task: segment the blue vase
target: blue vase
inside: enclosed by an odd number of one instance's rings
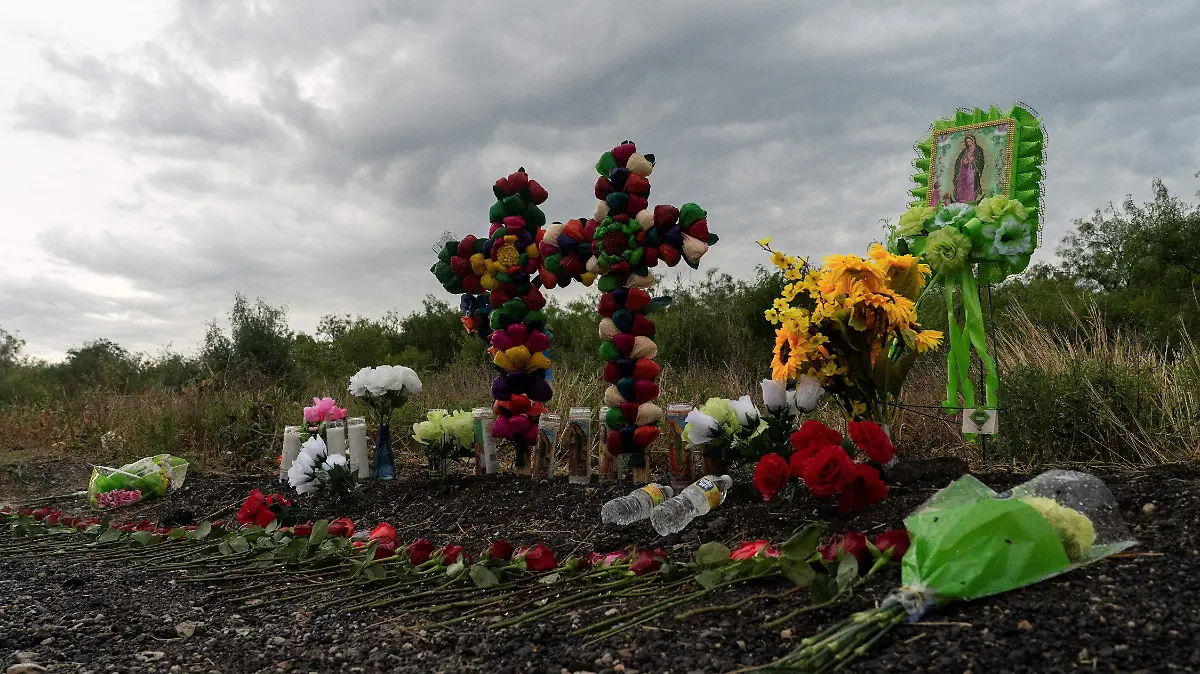
[[[373,467],[373,475],[376,480],[393,480],[395,473],[394,460],[390,437],[390,424],[379,424],[376,442]]]

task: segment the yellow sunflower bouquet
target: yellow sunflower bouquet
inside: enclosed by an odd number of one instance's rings
[[[804,377],[815,377],[826,391],[836,397],[851,420],[873,420],[885,425],[888,399],[897,397],[916,356],[937,347],[943,333],[921,328],[917,320],[916,304],[932,270],[912,255],[897,255],[874,243],[865,259],[855,255],[834,255],[824,259],[822,268],[813,268],[804,260],[771,249],[769,237],[757,242],[772,255],[772,263],[781,270],[788,283],[764,317],[777,327],[772,372],[772,379],[788,388]]]

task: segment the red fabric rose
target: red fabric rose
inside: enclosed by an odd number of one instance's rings
[[[514,551],[513,547],[507,540],[498,540],[492,542],[484,553],[489,559],[500,561],[506,561],[512,558]]]
[[[396,541],[396,529],[386,522],[382,522],[372,529],[367,540],[379,540],[381,545],[385,543],[391,543],[394,549]]]
[[[338,518],[331,521],[328,526],[327,533],[331,536],[338,536],[351,537],[355,530],[353,522],[347,518]]]
[[[892,550],[891,562],[899,562],[907,552],[910,546],[910,537],[908,531],[904,529],[898,529],[885,532],[878,535],[873,542],[874,546],[882,553]]]
[[[517,557],[523,559],[527,570],[531,572],[539,573],[550,571],[558,567],[553,551],[543,543],[539,543],[531,547],[523,549],[517,553]]]
[[[760,540],[744,542],[729,555],[731,560],[738,561],[752,559],[757,556],[770,557],[778,557],[778,551],[771,546],[767,540],[761,539]]]
[[[804,466],[803,479],[812,495],[818,498],[830,498],[843,488],[855,475],[855,464],[840,446],[827,445],[811,460]]]
[[[853,477],[843,486],[839,499],[839,512],[843,514],[864,509],[887,497],[888,489],[881,479],[877,469],[867,464],[855,464]]]
[[[850,421],[848,425],[851,438],[855,445],[861,450],[873,461],[882,465],[891,461],[895,454],[895,449],[889,437],[879,424],[873,421]]]
[[[428,539],[418,539],[408,544],[405,549],[406,553],[411,564],[415,565],[419,565],[428,561],[432,555],[434,550],[433,544]]]
[[[753,480],[753,484],[763,496],[765,501],[770,501],[773,496],[785,486],[790,478],[790,471],[788,462],[776,453],[770,453],[763,456],[760,460],[755,469]]]
[[[453,545],[446,545],[441,548],[440,551],[442,558],[444,564],[453,564],[461,560],[465,563],[470,561],[469,555],[466,554],[461,546]]]
[[[858,561],[860,568],[869,563],[870,559],[870,554],[864,533],[859,532],[852,532],[833,536],[823,545],[819,549],[822,559],[828,562],[835,562],[845,555],[851,555]]]
[[[312,522],[296,525],[292,530],[293,535],[299,537],[306,537],[311,535],[312,531]]]
[[[243,525],[253,525],[264,527],[275,519],[275,515],[268,507],[267,500],[260,490],[254,489],[250,493],[237,513],[237,521]]]
[[[635,553],[634,560],[629,568],[637,577],[658,571],[667,557],[666,552],[660,548],[652,551],[640,550]]]
[[[808,462],[813,458],[823,449],[829,446],[840,446],[842,439],[841,435],[836,431],[815,420],[808,420],[796,431],[791,434],[790,441],[794,451],[789,460],[792,476],[799,478],[803,476],[804,469]]]

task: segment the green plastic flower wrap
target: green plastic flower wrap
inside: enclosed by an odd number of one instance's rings
[[[954,116],[933,122],[926,138],[917,144],[912,207],[901,215],[887,242],[892,253],[919,255],[936,273],[927,287],[945,286],[949,325],[947,394],[943,404],[948,412],[976,409],[975,389],[970,374],[971,353],[978,355],[984,371],[984,408],[998,409],[999,376],[994,360],[988,353],[984,317],[979,298],[979,284],[995,284],[1026,269],[1038,245],[1044,157],[1044,130],[1034,111],[1019,103],[1010,110],[961,110]],[[954,294],[960,297],[961,310],[955,307]],[[987,154],[981,149],[981,140],[991,149]]]
[[[414,424],[412,438],[422,446],[431,470],[445,474],[448,460],[474,457],[474,420],[472,412],[465,410],[448,411],[443,409],[428,410],[425,420]]]
[[[969,474],[939,491],[904,521],[912,543],[901,564],[901,586],[875,608],[865,610],[803,642],[800,648],[762,670],[828,672],[863,654],[888,631],[902,622],[919,620],[926,612],[953,601],[977,599],[1031,585],[1124,550],[1135,544],[1118,511],[1112,494],[1102,480],[1090,474],[1066,470],[1050,470],[1004,493],[997,493]]]
[[[166,454],[151,456],[117,468],[95,466],[89,480],[88,500],[95,507],[106,509],[131,505],[147,498],[160,497],[182,486],[189,464],[185,459]]]

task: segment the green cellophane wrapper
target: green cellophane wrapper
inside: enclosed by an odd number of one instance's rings
[[[95,467],[89,480],[88,499],[94,506],[98,506],[97,495],[122,489],[141,491],[141,499],[164,496],[168,492],[179,488],[184,482],[189,463],[184,459],[167,454],[161,454],[115,468],[100,466]]]
[[[1134,545],[1115,504],[1113,496],[1101,479],[1087,473],[1052,469],[1006,492],[999,494],[968,474],[938,492],[905,521],[912,543],[902,562],[903,600],[914,619],[930,606],[952,600],[973,599],[1016,589],[1093,562]],[[1030,501],[1048,503],[1047,499],[1086,517],[1086,521],[1064,510],[1070,518],[1056,518],[1054,526]],[[1069,541],[1073,554],[1069,555],[1063,540]],[[1063,538],[1063,528],[1075,533]]]

